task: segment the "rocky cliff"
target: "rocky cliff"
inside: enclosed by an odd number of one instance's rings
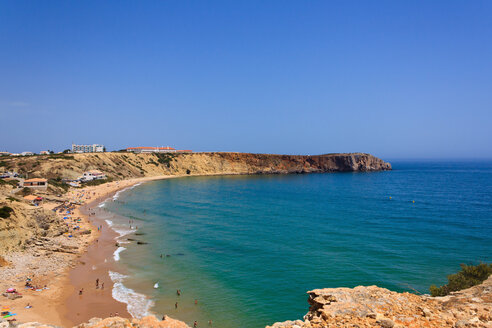
[[[94,318],[87,322],[74,327],[72,328],[191,328],[183,322],[176,320],[166,316],[161,320],[158,319],[154,316],[148,316],[141,319],[129,319],[118,317],[111,317],[103,319],[99,318]],[[43,324],[35,322],[22,323],[10,325],[7,321],[0,318],[0,328],[7,328],[11,327],[22,328],[61,328],[56,326]]]
[[[492,327],[492,275],[480,285],[454,293],[445,297],[435,297],[423,296],[407,293],[398,293],[374,286],[365,287],[361,286],[352,289],[346,288],[336,288],[318,289],[308,292],[309,311],[302,320],[290,321],[275,324],[266,328],[310,328],[333,327],[357,327],[361,328],[370,327],[398,328],[409,327],[451,327],[455,328],[466,327]]]
[[[4,206],[8,206],[13,209],[10,218],[0,218],[0,257],[15,251],[21,251],[33,248],[35,242],[41,242],[44,240],[52,239],[69,230],[59,218],[51,211],[31,206],[26,203],[16,200],[8,194],[4,196],[0,189],[0,207]],[[2,196],[11,198],[3,198]]]
[[[357,153],[317,155],[316,156],[296,155],[282,155],[239,153],[222,153],[218,152],[206,153],[137,154],[122,152],[112,152],[110,153],[71,154],[44,155],[25,157],[9,157],[1,160],[1,166],[9,170],[14,170],[20,173],[28,173],[30,177],[63,178],[77,178],[85,171],[93,169],[99,169],[113,179],[120,179],[162,175],[184,175],[235,174],[270,174],[326,172],[344,172],[390,170],[392,165],[369,154]]]

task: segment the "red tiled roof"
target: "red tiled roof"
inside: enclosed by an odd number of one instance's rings
[[[47,182],[47,179],[39,178],[34,178],[32,179],[24,180],[24,182]]]
[[[174,148],[170,147],[128,147],[127,150],[141,150],[145,149],[152,150],[175,150]]]

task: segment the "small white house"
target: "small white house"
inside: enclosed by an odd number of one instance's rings
[[[22,187],[26,187],[29,188],[46,190],[48,186],[48,182],[47,179],[41,178],[35,178],[31,179],[28,179],[23,181],[22,183]]]
[[[98,170],[92,170],[90,171],[84,172],[81,178],[79,179],[82,181],[90,181],[94,180],[105,179],[106,177],[107,176],[100,171]]]

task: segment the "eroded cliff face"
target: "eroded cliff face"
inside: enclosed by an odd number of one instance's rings
[[[2,190],[0,190],[0,207],[4,206],[8,206],[14,210],[9,218],[0,218],[0,257],[16,251],[21,251],[34,248],[34,243],[44,243],[48,240],[61,235],[68,230],[61,220],[51,211],[31,206],[23,202],[9,200],[2,197]]]
[[[492,327],[492,275],[483,284],[443,297],[435,297],[423,296],[407,293],[398,293],[374,286],[360,286],[352,289],[346,288],[334,288],[318,289],[308,292],[309,311],[302,320],[290,321],[275,324],[266,328],[304,328],[339,327],[357,327],[361,328],[370,327],[398,328],[409,327],[451,327],[455,328],[466,327]]]
[[[62,178],[77,178],[85,171],[93,169],[99,169],[113,179],[120,179],[162,175],[182,175],[235,174],[271,174],[325,172],[344,172],[390,170],[392,165],[369,154],[357,153],[319,155],[315,156],[258,154],[240,153],[195,153],[187,154],[183,153],[164,155],[123,153],[113,152],[108,153],[73,154],[65,155],[47,155],[27,157],[10,157],[2,160],[4,168],[22,173],[29,173],[29,177]]]
[[[87,322],[73,327],[74,328],[191,328],[183,322],[171,318],[166,316],[160,320],[153,316],[148,316],[141,319],[130,319],[118,317],[109,317],[104,319],[98,318],[93,318]],[[30,322],[26,323],[16,324],[15,327],[20,328],[61,328],[56,326],[37,323],[38,322]],[[0,328],[7,328],[13,326],[9,326],[8,322],[2,322],[3,319],[0,319]]]

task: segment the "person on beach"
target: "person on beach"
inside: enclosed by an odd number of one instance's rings
[[[82,295],[83,293],[83,288],[79,290],[79,295]]]
[[[192,327],[196,328],[197,326],[197,321],[194,321],[194,326]]]
[[[101,290],[105,289],[104,288],[104,283],[102,283],[101,286]]]
[[[99,287],[99,278],[97,278],[96,281],[96,289],[100,288]]]

